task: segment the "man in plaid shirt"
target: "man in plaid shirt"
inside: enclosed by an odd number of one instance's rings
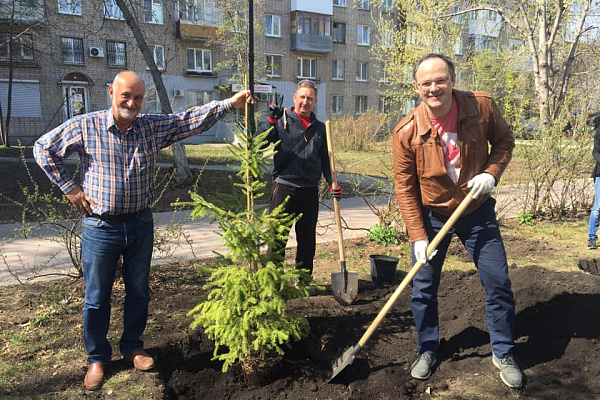
[[[81,242],[85,295],[83,314],[84,342],[88,355],[89,368],[83,383],[88,390],[98,390],[103,384],[104,364],[111,362],[112,350],[107,338],[111,311],[110,297],[119,259],[123,256],[122,271],[126,292],[124,307],[124,325],[119,347],[123,356],[139,370],[148,371],[154,367],[154,360],[143,349],[141,337],[147,323],[149,296],[149,275],[153,246],[153,219],[150,207],[153,201],[153,178],[159,150],[188,137],[206,131],[227,113],[254,101],[249,90],[243,91],[224,101],[216,101],[175,114],[140,114],[145,93],[145,84],[139,75],[132,71],[123,71],[117,75],[109,89],[112,109],[76,116],[39,138],[34,145],[34,157],[51,181],[59,187],[78,211],[83,213]],[[64,159],[74,152],[79,153],[81,164],[81,184],[76,183],[64,168]]]

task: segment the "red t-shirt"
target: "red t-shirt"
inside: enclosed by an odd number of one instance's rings
[[[458,141],[458,125],[457,121],[458,117],[458,110],[457,103],[452,96],[452,106],[450,111],[444,116],[440,118],[429,117],[433,126],[438,132],[443,150],[446,169],[449,176],[455,184],[457,184],[461,169],[460,152],[460,145]]]
[[[295,110],[292,111],[299,117],[299,118],[302,124],[303,129],[305,130],[308,126],[310,123],[310,116],[308,117],[304,117],[298,114],[297,114]]]

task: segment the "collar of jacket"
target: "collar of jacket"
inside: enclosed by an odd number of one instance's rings
[[[458,108],[458,125],[465,118],[474,116],[478,114],[477,102],[475,101],[476,95],[472,92],[467,92],[453,89],[453,99],[457,102]],[[434,130],[429,117],[425,103],[421,102],[419,106],[415,110],[414,118],[417,129],[417,135],[424,135]]]

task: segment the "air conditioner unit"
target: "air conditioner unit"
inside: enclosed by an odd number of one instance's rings
[[[98,46],[96,47],[90,47],[89,49],[89,53],[90,57],[104,57],[104,51],[103,47]]]
[[[259,101],[264,102],[268,102],[270,99],[270,97],[268,93],[259,93]]]
[[[183,90],[179,89],[174,89],[173,92],[173,97],[183,97],[184,93],[183,94]]]

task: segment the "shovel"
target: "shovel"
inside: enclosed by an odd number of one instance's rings
[[[341,305],[350,305],[358,295],[358,276],[357,272],[348,272],[346,268],[345,252],[344,251],[342,230],[339,206],[339,199],[333,198],[338,240],[339,252],[341,268],[341,272],[331,272],[332,289],[335,298]],[[326,121],[326,133],[327,145],[330,162],[333,189],[336,189],[338,185],[336,176],[330,127],[330,121]]]
[[[411,281],[423,264],[421,261],[417,261],[397,288],[373,321],[361,338],[357,344],[345,351],[343,355],[333,364],[333,374],[329,380],[330,381],[338,375],[344,368],[353,363],[355,357],[364,346],[388,312],[404,289]],[[426,258],[429,258],[450,229],[461,215],[473,199],[470,192],[455,210],[429,245],[427,249]]]

